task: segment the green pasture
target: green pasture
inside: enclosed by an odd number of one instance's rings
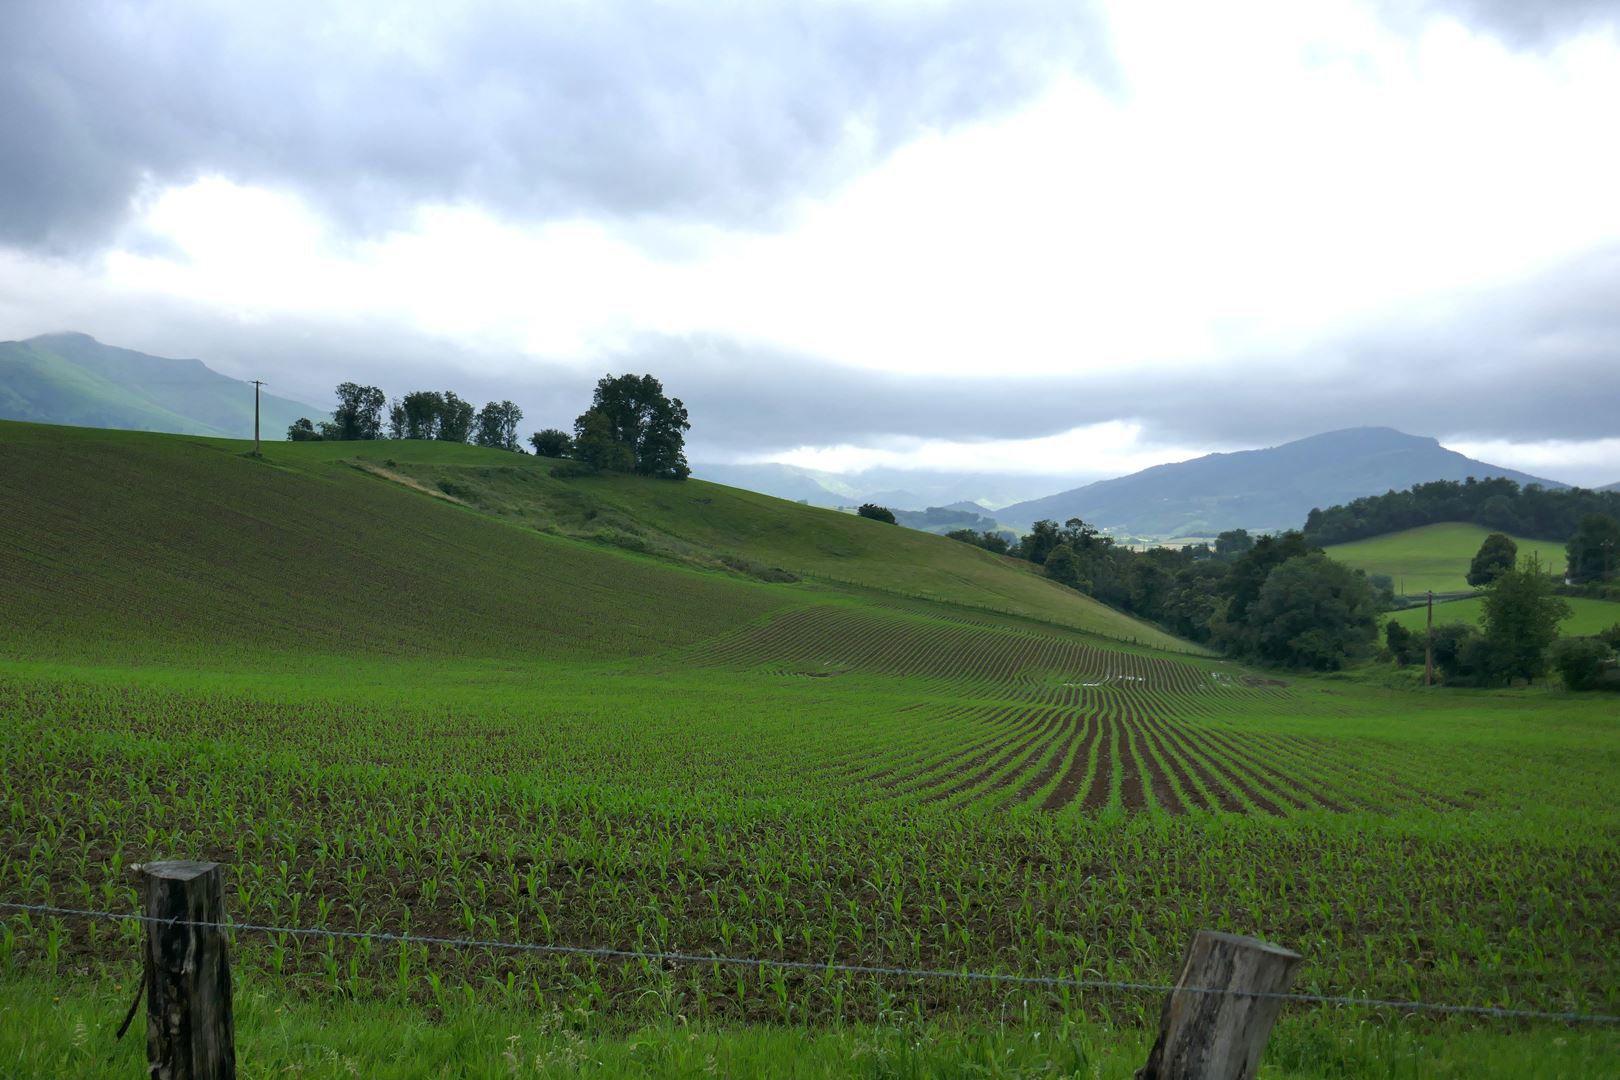
[[[1564,636],[1591,636],[1620,622],[1620,602],[1580,597],[1563,597],[1572,613],[1559,624],[1559,633]],[[1473,597],[1435,604],[1433,617],[1436,625],[1451,623],[1480,625],[1483,611],[1483,598]],[[1428,618],[1426,607],[1421,605],[1396,611],[1387,618],[1412,630],[1423,630]]]
[[[1149,648],[1163,636],[963,544],[700,484],[552,476],[548,462],[437,444],[272,446],[262,462],[221,441],[0,425],[0,492],[13,512],[0,547],[0,900],[131,912],[130,862],[193,856],[225,864],[230,918],[258,924],[813,962],[817,970],[756,969],[242,932],[233,943],[243,1058],[260,1075],[655,1075],[1129,1075],[1151,1039],[1159,994],[833,972],[836,963],[1154,983],[1173,980],[1187,939],[1200,927],[1256,934],[1305,954],[1298,988],[1314,993],[1620,1015],[1620,913],[1611,874],[1620,857],[1620,736],[1610,699],[1551,690],[1416,692],[1246,669],[1187,649]],[[1261,1075],[1586,1075],[1620,1051],[1615,1030],[1300,1005],[1286,1009]],[[106,1025],[136,973],[135,925],[0,912],[0,1073],[121,1075],[140,1050],[107,1044]]]
[[[1466,578],[1470,562],[1491,530],[1479,525],[1453,522],[1421,527],[1326,548],[1328,555],[1366,573],[1389,575],[1398,595],[1416,596],[1431,590],[1438,594],[1470,591]],[[1563,543],[1514,537],[1520,559],[1536,552],[1548,573],[1562,573],[1566,563]]]

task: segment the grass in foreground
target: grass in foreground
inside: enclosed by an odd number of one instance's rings
[[[999,1022],[860,1025],[816,1032],[763,1025],[716,1026],[675,1020],[621,1031],[582,1030],[566,1015],[452,1004],[429,1015],[420,1008],[295,997],[259,980],[239,980],[234,996],[237,1060],[243,1075],[388,1080],[446,1076],[508,1080],[514,1077],[1030,1077],[1073,1076],[1128,1080],[1145,1059],[1154,1033],[1150,1026],[1123,1027],[1065,1021],[1033,1025],[1015,1012]],[[1463,1022],[1440,1025],[1353,1012],[1285,1014],[1273,1031],[1259,1075],[1264,1080],[1301,1080],[1326,1076],[1563,1078],[1585,1080],[1611,1075],[1620,1053],[1620,1033],[1606,1029],[1545,1027],[1528,1030]],[[0,975],[0,1070],[17,1080],[71,1076],[85,1080],[123,1080],[145,1069],[142,1013],[121,1042],[113,1039],[132,985],[127,980],[94,985]]]
[[[1438,594],[1464,592],[1471,588],[1465,580],[1470,563],[1485,539],[1493,530],[1470,523],[1440,523],[1326,548],[1327,554],[1339,561],[1370,574],[1390,575],[1397,595],[1417,596],[1431,590]],[[1565,565],[1565,547],[1558,542],[1514,537],[1520,559],[1536,552],[1548,573],[1561,573]]]

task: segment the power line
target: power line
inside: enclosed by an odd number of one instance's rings
[[[1390,1009],[1504,1019],[1540,1020],[1567,1023],[1620,1024],[1620,1015],[1594,1014],[1398,1000],[1340,995],[1248,991],[1139,982],[942,969],[924,969],[844,963],[769,959],[706,954],[460,938],[398,933],[287,927],[237,922],[214,922],[156,918],[143,915],[0,901],[0,908],[44,914],[270,934],[439,946],[460,949],[487,949],[606,959],[718,965],[861,975],[977,981],[1076,989],[1107,989],[1157,993],[1182,992],[1219,994],[1311,1004]]]

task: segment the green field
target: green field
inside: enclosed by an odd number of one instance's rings
[[[1603,630],[1620,623],[1620,602],[1577,597],[1562,597],[1571,609],[1571,615],[1560,623],[1559,631],[1562,636],[1592,636]],[[1479,598],[1467,598],[1435,604],[1433,617],[1436,625],[1448,623],[1480,624],[1483,610],[1483,600]],[[1413,630],[1424,629],[1428,617],[1426,608],[1420,605],[1393,613],[1389,618]]]
[[[1421,527],[1327,548],[1328,555],[1354,568],[1392,577],[1397,595],[1417,596],[1431,590],[1439,594],[1465,592],[1471,589],[1465,580],[1471,560],[1492,530],[1468,523],[1446,523]],[[1521,559],[1535,552],[1549,573],[1562,573],[1565,566],[1564,544],[1513,536]]]
[[[1045,1075],[1055,1069],[1124,1077],[1140,1063],[1162,1000],[1157,993],[834,971],[837,964],[1153,983],[1173,980],[1185,941],[1200,927],[1256,934],[1303,952],[1302,991],[1619,1014],[1620,737],[1610,699],[1548,691],[1410,693],[1340,679],[1281,677],[1222,662],[968,545],[711,485],[552,475],[549,463],[469,448],[413,444],[272,446],[261,463],[230,442],[0,424],[0,494],[13,511],[0,541],[0,900],[125,912],[135,909],[128,864],[173,856],[224,862],[230,917],[251,923],[814,963],[790,970],[239,932],[232,953],[245,995],[238,1035],[264,1073],[423,1075],[410,1047],[472,1075],[685,1074]],[[1620,1031],[1291,1004],[1262,1075],[1597,1075],[1620,1054]],[[28,1074],[121,1075],[82,1027],[39,1031],[47,993],[64,1017],[108,1016],[135,969],[136,925],[0,911],[0,1034],[0,1059]]]

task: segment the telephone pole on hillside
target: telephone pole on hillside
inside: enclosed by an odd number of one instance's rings
[[[1427,623],[1425,677],[1425,687],[1432,686],[1433,658],[1433,590],[1428,590],[1427,595]]]
[[[250,380],[255,387],[255,421],[254,440],[255,444],[254,457],[260,457],[260,392],[263,382],[259,380]]]

